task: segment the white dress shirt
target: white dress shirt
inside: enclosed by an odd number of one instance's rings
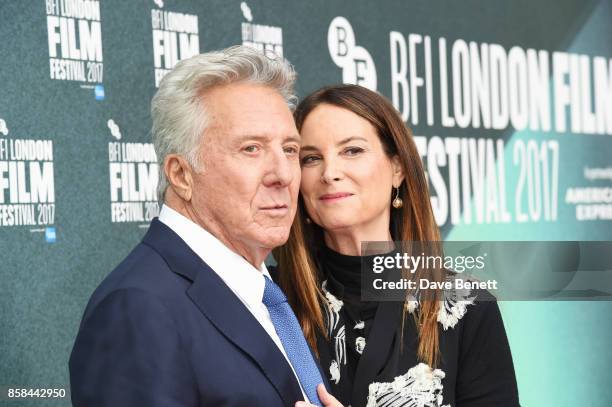
[[[272,322],[267,308],[262,301],[265,287],[265,278],[271,276],[263,262],[258,270],[242,257],[231,250],[209,232],[168,206],[163,205],[159,215],[159,220],[175,232],[225,283],[253,315],[272,339],[284,356],[295,375],[295,371],[289,360],[279,337]],[[306,401],[308,400],[296,374],[299,385]]]

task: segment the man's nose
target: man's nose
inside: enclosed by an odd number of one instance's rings
[[[295,169],[300,167],[297,158],[292,158],[288,156],[282,148],[281,150],[272,152],[269,158],[267,172],[264,178],[264,184],[267,186],[279,186],[283,187],[289,185],[300,171]]]

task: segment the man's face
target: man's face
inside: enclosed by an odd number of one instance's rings
[[[204,95],[209,122],[199,149],[201,168],[194,175],[194,184],[191,205],[199,224],[239,251],[257,249],[270,249],[285,244],[296,210],[300,181],[299,151],[300,140],[292,115],[283,97],[274,89],[259,85],[239,83],[214,88]]]

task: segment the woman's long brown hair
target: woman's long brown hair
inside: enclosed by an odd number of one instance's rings
[[[376,130],[388,157],[398,156],[404,173],[404,182],[400,185],[399,194],[405,205],[398,209],[391,207],[390,231],[393,240],[411,242],[439,242],[440,234],[431,207],[427,181],[422,163],[411,133],[402,120],[397,111],[387,99],[375,92],[356,85],[337,85],[323,88],[306,97],[298,106],[294,114],[298,130],[300,130],[307,116],[318,106],[326,104],[344,108],[369,121]],[[307,215],[303,202],[300,197],[297,213],[287,243],[273,252],[279,267],[279,281],[302,326],[305,336],[312,348],[317,352],[316,339],[317,332],[326,336],[322,311],[324,298],[320,289],[319,274],[315,260],[315,251],[322,243],[323,231],[317,224],[306,223]],[[414,315],[419,337],[417,355],[419,359],[433,367],[437,366],[439,355],[439,343],[437,317],[439,306],[440,293],[434,290],[428,292],[426,300],[421,294],[418,310]],[[415,276],[418,280],[426,271],[428,280],[442,281],[443,270],[418,270]],[[402,328],[408,312],[405,305],[402,320]],[[389,191],[389,202],[391,206],[393,191]]]

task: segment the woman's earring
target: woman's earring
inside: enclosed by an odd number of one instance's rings
[[[403,201],[399,196],[399,187],[395,187],[396,191],[396,195],[392,202],[392,206],[397,209],[401,208],[403,205]]]
[[[305,223],[307,224],[311,224],[311,219],[308,217],[306,217]]]

